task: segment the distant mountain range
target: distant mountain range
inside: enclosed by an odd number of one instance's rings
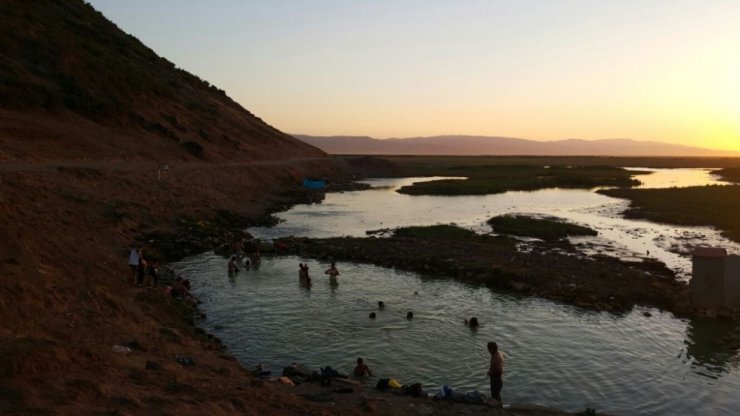
[[[552,141],[540,141],[503,137],[453,135],[426,137],[379,139],[363,136],[333,136],[329,137],[302,135],[293,136],[330,154],[402,155],[499,155],[512,156],[516,155],[559,156],[669,156],[673,157],[696,156],[740,156],[740,152],[721,151],[697,147],[670,144],[652,141],[641,141],[629,139],[613,139],[591,140],[572,139]]]

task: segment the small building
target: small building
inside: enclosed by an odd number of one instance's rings
[[[692,306],[696,308],[718,309],[723,308],[740,309],[740,255],[729,255],[724,248],[700,247],[693,250],[692,277],[690,282]]]

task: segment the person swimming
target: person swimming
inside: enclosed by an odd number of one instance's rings
[[[412,311],[408,311],[406,315],[406,317],[408,320],[412,320],[414,316],[414,315]]]
[[[370,320],[371,319],[375,319],[376,318],[376,314],[375,312],[371,312],[369,315]]]
[[[480,326],[477,318],[475,317],[473,317],[469,320],[465,319],[464,321],[465,325],[471,328],[471,329],[475,329],[479,327]]]
[[[385,306],[384,302],[382,301],[378,301],[378,309],[383,310]]]

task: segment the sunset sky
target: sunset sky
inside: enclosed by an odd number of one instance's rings
[[[365,135],[381,138],[459,134],[518,137],[539,140],[621,138],[649,140],[727,150],[740,150],[740,1],[629,0],[609,1],[380,0],[366,1],[330,0],[291,1],[195,0],[162,1],[140,0],[91,0],[91,4],[122,28],[180,67],[220,87],[250,111],[284,132],[317,135]]]

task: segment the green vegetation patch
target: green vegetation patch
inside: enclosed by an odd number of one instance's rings
[[[597,236],[597,231],[587,227],[571,224],[555,218],[535,218],[527,216],[517,215],[502,215],[488,219],[488,223],[492,226],[495,232],[505,234],[538,238],[547,241],[554,241],[563,239],[569,236]]]
[[[625,215],[630,218],[646,219],[650,221],[691,226],[714,226],[720,229],[723,235],[740,243],[740,185],[714,185],[710,186],[661,189],[612,189],[598,191],[603,194],[614,197],[628,199],[632,202]]]
[[[588,189],[599,187],[630,187],[641,183],[631,177],[642,172],[625,170],[621,168],[606,166],[481,166],[470,165],[446,167],[442,166],[418,168],[414,173],[419,174],[446,176],[468,177],[463,180],[453,180],[449,179],[415,183],[401,188],[397,192],[413,195],[480,195],[500,193],[512,190],[529,191],[548,188],[565,188]]]

